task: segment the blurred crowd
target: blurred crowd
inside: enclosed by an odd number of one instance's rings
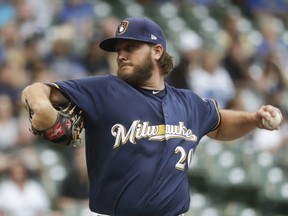
[[[98,75],[115,74],[116,68],[114,59],[115,54],[101,51],[98,46],[100,40],[114,35],[115,30],[121,20],[128,16],[149,16],[163,26],[169,44],[168,50],[174,57],[175,69],[167,79],[168,83],[177,87],[191,89],[201,96],[216,98],[220,108],[254,111],[263,104],[271,104],[278,107],[283,111],[284,119],[282,127],[276,131],[256,130],[247,138],[254,152],[266,152],[275,155],[287,148],[288,82],[288,17],[287,13],[288,3],[284,1],[255,0],[251,1],[239,0],[224,1],[216,0],[156,0],[103,1],[97,0],[0,0],[0,216],[79,216],[86,215],[88,206],[88,184],[85,164],[84,143],[75,148],[54,145],[34,136],[29,130],[30,124],[27,112],[21,102],[21,91],[25,86],[35,82],[57,81]],[[280,169],[288,176],[288,160]]]

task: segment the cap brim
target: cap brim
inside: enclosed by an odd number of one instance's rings
[[[110,38],[106,39],[101,42],[100,41],[99,47],[104,50],[110,52],[116,52],[115,47],[118,41],[121,40],[131,40],[138,41],[146,43],[148,43],[148,41],[141,40],[129,37],[123,37],[119,38],[115,37],[116,38]]]
[[[115,52],[115,47],[118,40],[119,42],[119,38],[108,38],[110,39],[106,39],[101,42],[100,41],[99,47],[104,50],[110,52]]]

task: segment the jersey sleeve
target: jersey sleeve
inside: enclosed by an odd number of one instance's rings
[[[211,123],[212,128],[211,129],[209,132],[217,129],[219,126],[221,122],[221,117],[218,106],[217,102],[213,99],[204,99],[202,100],[206,103],[207,109],[207,115],[211,117],[212,122]]]
[[[109,76],[100,77],[96,76],[92,76],[94,77],[87,77],[79,79],[60,81],[61,82],[57,82],[45,83],[48,85],[56,88],[60,90],[67,99],[75,104],[80,108],[85,110],[100,107],[101,102],[101,98],[105,93],[109,80]],[[89,106],[94,106],[96,101],[100,102],[98,106],[91,107],[89,108]],[[97,111],[96,109],[95,112]]]
[[[196,98],[194,97],[192,108],[193,115],[197,120],[198,125],[199,129],[199,134],[200,132],[201,137],[218,128],[221,122],[221,117],[217,103],[214,99],[209,99],[197,97]]]

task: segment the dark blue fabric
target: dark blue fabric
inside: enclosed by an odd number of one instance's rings
[[[75,103],[84,110],[87,162],[90,185],[90,209],[95,212],[111,215],[124,216],[139,215],[160,216],[174,216],[188,211],[190,201],[189,188],[186,173],[188,168],[186,162],[183,170],[176,169],[176,165],[180,160],[181,156],[195,150],[201,138],[215,127],[219,122],[218,110],[212,100],[203,100],[190,91],[176,89],[166,84],[167,95],[162,99],[150,93],[132,87],[116,77],[110,75],[103,77],[90,77],[77,80],[65,81],[57,83],[61,90]],[[122,134],[118,143],[117,136]],[[179,134],[173,133],[174,128]],[[160,131],[166,131],[166,136]]]

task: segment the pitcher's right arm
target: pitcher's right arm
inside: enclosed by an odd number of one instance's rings
[[[62,91],[43,83],[37,82],[24,88],[22,92],[22,101],[25,107],[31,109],[33,114],[31,119],[31,123],[34,128],[38,130],[43,130],[49,128],[55,124],[57,117],[58,112],[52,105],[57,105],[64,104],[68,102],[67,98],[60,92]]]

